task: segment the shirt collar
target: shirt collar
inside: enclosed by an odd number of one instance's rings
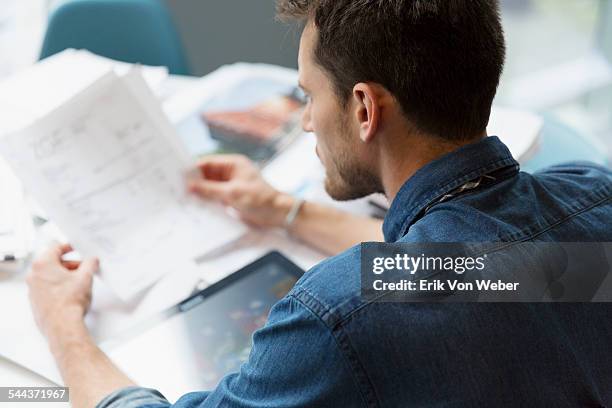
[[[515,172],[519,171],[519,164],[512,156],[508,148],[495,136],[490,136],[472,144],[466,145],[431,162],[421,168],[411,177],[401,187],[392,203],[384,221],[383,230],[386,242],[394,242],[400,239],[406,232],[410,225],[416,221],[416,217],[428,206],[441,197],[458,188],[467,182],[500,169],[513,166]]]

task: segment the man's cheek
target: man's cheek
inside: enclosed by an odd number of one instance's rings
[[[326,167],[327,156],[326,151],[324,147],[318,143],[316,144],[315,150],[316,154],[319,159],[319,161],[324,165],[322,166]]]

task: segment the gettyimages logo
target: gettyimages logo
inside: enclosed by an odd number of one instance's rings
[[[373,259],[372,273],[377,274],[381,274],[386,270],[403,270],[411,274],[414,274],[419,271],[423,272],[436,270],[453,271],[458,274],[462,274],[467,271],[476,270],[482,271],[485,267],[484,263],[486,256],[474,257],[456,257],[426,256],[423,253],[418,256],[411,256],[405,253],[403,254],[395,254],[394,258],[386,257],[378,257]]]
[[[593,302],[612,302],[612,243],[569,243],[523,242],[519,243],[392,243],[362,243],[361,248],[361,293],[367,300],[384,302]]]

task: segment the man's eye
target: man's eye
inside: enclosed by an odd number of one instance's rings
[[[298,100],[305,104],[307,104],[311,101],[311,97],[300,87],[295,87],[293,90],[292,95]]]

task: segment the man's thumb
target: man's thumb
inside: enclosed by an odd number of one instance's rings
[[[92,275],[99,270],[99,260],[96,258],[88,258],[84,260],[83,260],[80,265],[78,269],[78,272],[85,273],[89,275]]]

